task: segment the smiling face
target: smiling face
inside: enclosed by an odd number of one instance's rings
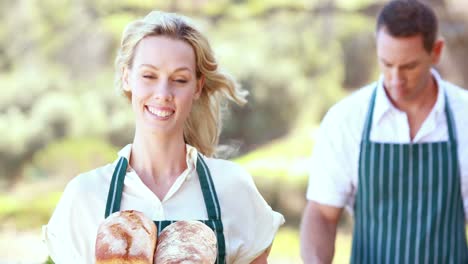
[[[204,78],[197,78],[196,73],[195,54],[191,45],[183,41],[165,36],[149,36],[142,39],[137,46],[131,69],[125,69],[123,78],[126,91],[131,92],[132,107],[136,118],[136,129],[154,133],[183,137],[184,124],[190,113],[193,101],[200,96]]]
[[[440,56],[443,43],[441,40],[436,41],[433,49],[430,53],[424,48],[421,34],[407,37],[395,37],[389,34],[385,28],[381,28],[377,33],[377,52],[380,68],[384,77],[384,86],[392,101],[397,104],[404,103],[410,103],[422,97],[431,83],[431,75],[430,71],[431,67],[439,61]]]

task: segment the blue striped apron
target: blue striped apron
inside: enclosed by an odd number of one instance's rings
[[[201,188],[203,195],[208,217],[208,220],[200,220],[214,231],[217,237],[218,254],[216,262],[218,264],[225,264],[225,242],[223,229],[223,225],[221,219],[221,210],[213,181],[208,167],[200,154],[198,154],[196,170],[198,175]],[[113,173],[108,195],[105,214],[106,219],[111,214],[120,210],[120,207],[125,178],[128,164],[128,160],[122,156],[119,160]],[[165,220],[161,221],[154,221],[154,222],[158,228],[158,236],[163,229],[176,221],[172,220]]]
[[[468,263],[468,252],[465,234],[465,218],[461,193],[460,175],[454,119],[446,95],[445,112],[449,137],[448,141],[425,143],[396,144],[371,142],[370,136],[376,93],[374,89],[365,123],[360,149],[358,183],[355,205],[355,217],[351,263],[423,263],[446,264]]]

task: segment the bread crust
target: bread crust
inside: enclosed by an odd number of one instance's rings
[[[104,220],[99,227],[95,245],[95,250],[96,264],[153,264],[156,241],[157,228],[153,221],[140,212],[133,210],[127,210],[114,213]]]
[[[204,264],[211,264],[215,262],[217,257],[217,241],[215,233],[206,225],[198,221],[192,220],[190,221],[179,221],[172,224],[165,228],[160,234],[154,259],[154,264],[187,264],[191,263]]]

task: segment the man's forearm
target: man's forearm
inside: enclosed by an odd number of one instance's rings
[[[337,223],[328,221],[326,218],[317,211],[307,207],[302,220],[301,229],[301,255],[305,264],[327,264],[331,263],[334,255],[334,247],[336,235],[336,231]]]

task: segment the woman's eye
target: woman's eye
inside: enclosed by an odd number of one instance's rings
[[[152,75],[143,75],[143,78],[150,79],[155,79],[156,77]]]
[[[182,83],[187,83],[187,80],[183,79],[175,79],[175,82]]]

